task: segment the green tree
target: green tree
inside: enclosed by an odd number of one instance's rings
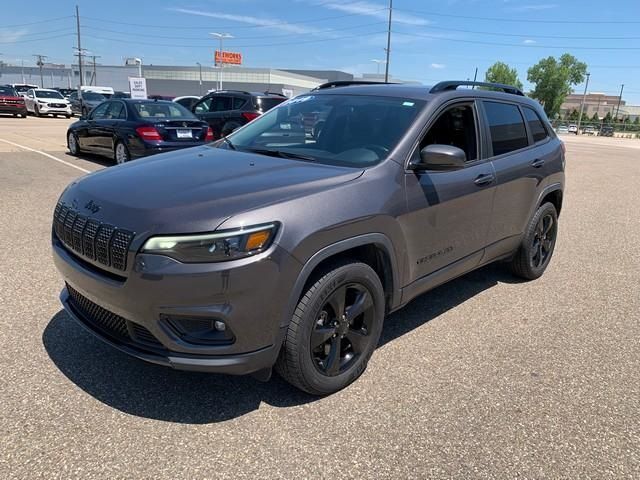
[[[593,116],[591,117],[591,121],[594,122],[599,122],[600,120],[599,115],[598,117],[598,112],[594,112]]]
[[[633,125],[640,125],[640,116],[636,116],[636,117],[633,123],[635,124]]]
[[[527,79],[536,86],[530,95],[539,101],[543,106],[545,111],[549,117],[553,117],[559,110],[567,95],[572,92],[572,86],[583,82],[586,74],[587,66],[585,63],[579,61],[573,56],[569,54],[564,54],[558,59],[550,56],[541,60],[529,69]]]
[[[612,121],[612,116],[610,112],[608,110],[603,120],[603,123],[606,124],[610,124]]]
[[[569,115],[569,120],[573,121],[577,121],[579,116],[579,113],[577,109],[573,109]]]
[[[505,63],[498,61],[488,68],[485,75],[485,82],[498,83],[515,86],[521,90],[523,87],[522,82],[519,80],[516,68],[511,68]]]

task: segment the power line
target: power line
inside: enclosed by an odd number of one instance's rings
[[[588,20],[584,21],[576,20],[548,20],[526,19],[519,18],[519,19],[496,17],[468,16],[464,15],[449,14],[439,13],[428,11],[408,9],[395,9],[403,12],[416,13],[427,15],[453,18],[490,21],[520,23],[536,23],[559,24],[640,24],[640,21],[622,20],[611,21],[603,20]]]
[[[233,48],[256,48],[261,47],[284,46],[326,42],[336,41],[345,39],[358,38],[382,34],[386,34],[388,30],[385,30],[367,33],[362,33],[354,35],[306,40],[291,42],[287,42],[263,44],[237,45],[232,45]],[[143,45],[149,45],[162,47],[189,48],[204,48],[211,49],[211,45],[195,45],[173,44],[163,44],[152,42],[143,42],[137,41],[136,44]],[[83,36],[94,39],[111,41],[125,43],[130,43],[131,40],[104,37],[86,34]]]
[[[505,37],[534,38],[563,39],[588,40],[636,40],[640,39],[640,36],[624,37],[606,37],[584,36],[569,36],[547,35],[541,35],[537,33],[526,33],[512,34],[501,32],[478,31],[443,27],[428,25],[423,28],[454,32],[475,34],[495,36]]]
[[[292,25],[298,25],[314,23],[362,15],[361,13],[354,13],[335,16],[318,18],[310,20],[298,21],[292,21],[275,22],[262,25],[215,25],[219,29],[241,29],[264,28]],[[110,20],[94,17],[83,17],[84,20],[91,20],[100,22],[147,28],[181,29],[194,30],[198,29],[209,30],[213,27],[210,26],[201,27],[193,26],[185,26],[149,24],[141,24]],[[387,10],[387,8],[383,8],[378,10],[372,10],[369,12],[373,13]]]
[[[98,27],[83,25],[85,30],[96,31],[101,31],[118,34],[138,37],[155,38],[181,40],[202,40],[204,37],[191,37],[169,36],[150,34],[135,33],[112,30]],[[382,25],[388,23],[385,21],[381,21],[353,26],[325,29],[314,31],[310,34],[321,34],[334,32],[338,31],[353,30],[366,27]],[[242,36],[242,40],[249,39],[261,39],[276,38],[291,37],[308,36],[310,33],[288,33],[286,34],[274,35],[246,36]]]
[[[53,39],[66,37],[71,36],[73,36],[73,33],[66,33],[68,34],[64,34],[46,37],[31,39],[22,39],[14,41],[0,41],[0,44],[20,44],[30,42],[35,42]]]
[[[55,18],[42,20],[33,22],[27,23],[8,25],[2,25],[2,28],[12,28],[40,24],[45,23],[49,23],[60,20],[64,19],[73,18],[73,16],[62,16],[64,17],[59,17]]]
[[[575,50],[622,50],[626,51],[633,50],[640,50],[640,47],[596,47],[574,46],[547,45],[537,44],[519,44],[483,41],[479,40],[469,40],[449,38],[445,38],[435,35],[413,33],[409,33],[394,31],[393,33],[401,35],[423,38],[427,38],[453,42],[479,44],[483,45],[502,46],[525,48],[531,49],[536,48],[556,49]]]

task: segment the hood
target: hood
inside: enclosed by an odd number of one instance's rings
[[[363,174],[362,170],[233,151],[206,146],[201,146],[164,154],[105,169],[87,176],[71,184],[61,198],[68,205],[74,205],[79,212],[103,222],[141,234],[210,232],[231,216],[257,208],[311,194],[353,180]],[[276,221],[281,219],[270,218],[263,221]]]

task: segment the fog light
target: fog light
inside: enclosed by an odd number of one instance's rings
[[[216,330],[221,331],[225,331],[226,329],[226,325],[223,321],[217,320],[214,322],[214,326]]]

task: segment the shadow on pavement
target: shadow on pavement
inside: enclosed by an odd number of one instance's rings
[[[278,407],[288,407],[308,403],[318,399],[301,392],[289,385],[276,375],[266,384],[249,377],[241,377],[179,371],[146,363],[130,357],[99,341],[72,320],[64,311],[60,311],[50,321],[43,334],[43,344],[53,362],[72,382],[99,401],[131,415],[179,423],[200,424],[224,421],[238,417],[257,409],[261,402]],[[402,310],[391,315],[386,319],[379,345],[383,345],[426,323],[477,294],[502,282],[511,283],[516,280],[499,266],[489,266],[460,278],[419,297]]]
[[[70,159],[78,159],[94,163],[104,167],[108,167],[112,166],[116,164],[115,160],[102,156],[85,153],[84,152],[77,155],[72,155],[66,150],[65,155]]]

